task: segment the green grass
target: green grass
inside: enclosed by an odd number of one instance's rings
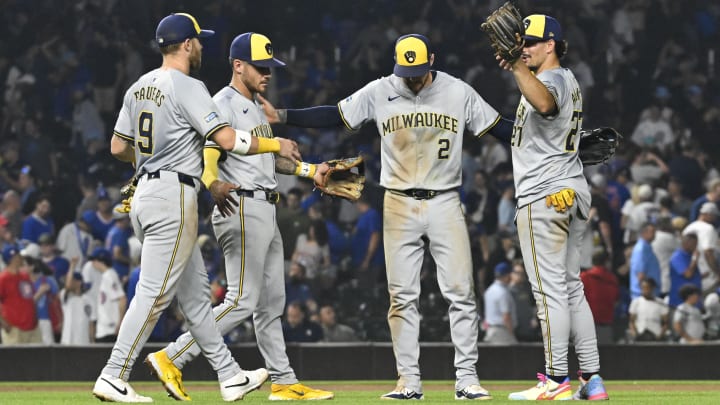
[[[612,401],[631,404],[720,404],[720,389],[717,381],[608,381],[607,385]],[[91,394],[93,382],[26,382],[20,383],[0,382],[0,404],[100,404]],[[328,389],[341,388],[335,391],[336,396],[332,404],[355,404],[378,403],[380,395],[392,389],[394,385],[394,381],[313,381],[306,384]],[[453,381],[424,381],[425,400],[422,404],[442,404],[453,403]],[[187,388],[194,402],[203,404],[222,403],[217,385],[211,382],[187,382]],[[494,397],[491,403],[512,403],[506,399],[509,392],[530,387],[532,381],[483,381],[483,386],[489,389]],[[133,385],[140,394],[151,396],[158,403],[173,404],[175,401],[167,397],[159,383],[145,382],[138,382]],[[267,399],[269,387],[267,383],[262,390],[248,394],[243,402],[248,403],[270,403]]]

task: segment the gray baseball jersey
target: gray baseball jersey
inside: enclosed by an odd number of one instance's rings
[[[197,194],[199,181],[180,180],[179,172],[199,179],[201,175],[203,139],[227,124],[219,118],[217,108],[203,84],[174,69],[156,69],[142,76],[126,93],[114,134],[135,144],[138,174],[151,173],[140,177],[131,205],[130,216],[135,233],[142,243],[141,271],[136,294],[121,324],[116,342],[103,373],[126,380],[138,355],[148,338],[160,314],[169,304],[176,294],[191,331],[221,381],[227,380],[241,372],[216,327],[209,300],[210,288],[197,242],[198,220]]]
[[[228,333],[252,314],[258,345],[274,384],[293,384],[298,382],[287,356],[281,322],[285,304],[284,260],[282,240],[276,221],[275,205],[265,200],[239,196],[238,213],[229,217],[223,217],[215,206],[212,218],[214,231],[225,257],[228,288],[224,302],[213,308],[218,328],[222,334]],[[243,190],[272,190],[277,186],[274,154],[246,156],[228,154],[226,160],[219,162],[219,180],[240,185]],[[257,136],[272,138],[273,133],[259,105],[244,96],[232,87],[228,86],[219,91],[214,97],[223,118],[227,118],[234,128],[246,130]],[[185,333],[167,347],[168,356],[179,369],[201,353],[191,334]],[[208,140],[206,147],[217,148],[216,144]]]
[[[584,295],[583,285],[580,279],[580,249],[587,225],[585,221],[590,203],[590,195],[577,152],[577,134],[581,128],[582,112],[582,98],[576,79],[568,69],[557,68],[539,73],[536,77],[544,83],[554,98],[558,109],[557,115],[547,117],[539,114],[523,96],[517,110],[512,142],[512,156],[518,206],[516,221],[524,263],[537,305],[545,349],[546,373],[553,376],[568,375],[568,345],[572,336],[582,372],[599,372],[599,357],[593,317]],[[559,213],[552,207],[546,207],[545,196],[567,188],[573,189],[576,194],[575,204],[565,212]]]
[[[419,277],[424,255],[423,235],[429,239],[429,250],[437,265],[437,276],[440,289],[448,303],[452,342],[455,348],[456,389],[460,390],[478,382],[475,366],[477,362],[478,316],[473,285],[470,243],[458,193],[452,190],[428,199],[416,199],[395,191],[386,191],[384,200],[383,233],[390,304],[388,319],[399,378],[398,385],[422,393],[419,359],[419,343],[420,317],[417,305],[420,293]],[[381,137],[381,185],[390,190],[426,189],[438,191],[455,189],[461,185],[461,158],[463,134],[467,129],[480,137],[501,117],[472,88],[460,80],[438,71],[432,82],[415,95],[395,74],[373,81],[337,105],[348,128],[354,129],[369,121],[375,121]]]
[[[139,173],[163,170],[178,172],[200,179],[202,172],[202,149],[205,140],[217,130],[229,124],[221,120],[216,106],[203,83],[174,69],[162,69],[158,68],[142,76],[126,92],[114,132],[116,136],[135,144],[136,171]]]

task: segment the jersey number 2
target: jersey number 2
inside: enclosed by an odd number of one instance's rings
[[[449,159],[450,140],[446,138],[441,138],[437,141],[440,146],[438,152],[438,159]]]
[[[146,111],[142,111],[139,116],[138,123],[138,130],[139,138],[137,142],[137,146],[141,154],[150,155],[153,153],[153,113]]]
[[[581,126],[582,118],[582,111],[574,110],[571,120],[572,125],[573,125],[568,134],[566,138],[566,142],[565,147],[566,152],[571,152],[575,151],[575,138]]]

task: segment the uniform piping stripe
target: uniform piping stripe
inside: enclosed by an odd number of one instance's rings
[[[227,123],[222,123],[220,124],[219,124],[206,133],[205,137],[203,138],[208,139],[214,134],[214,133],[223,128],[229,126]]]
[[[113,135],[114,135],[122,139],[131,143],[134,143],[135,141],[134,137],[126,135],[116,131],[113,131]]]
[[[533,262],[537,282],[539,291],[542,297],[542,301],[545,313],[547,342],[548,360],[548,369],[552,369],[552,361],[551,336],[548,305],[547,306],[546,296],[543,291],[541,279],[539,271],[535,249],[534,236],[532,222],[531,208],[532,204],[528,204],[528,221]]]
[[[497,118],[495,119],[491,125],[490,125],[485,129],[477,134],[476,135],[477,138],[479,138],[483,136],[501,120],[502,116],[501,114],[498,114]]]
[[[337,104],[339,113],[342,120],[346,127],[351,130],[356,130],[352,126],[351,127],[345,118],[341,106],[340,108],[340,103],[339,103]]]
[[[118,377],[122,379],[124,374],[127,370],[130,359],[141,337],[149,322],[153,310],[157,304],[161,296],[163,296],[165,291],[170,274],[174,266],[174,262],[179,246],[184,226],[184,187],[180,186],[180,222],[175,244],[160,292],[153,303],[146,319],[140,331],[132,345],[125,362]]]
[[[239,300],[242,295],[243,287],[245,264],[245,235],[244,212],[244,203],[245,197],[241,195],[239,205],[240,228],[241,232],[241,249],[242,253],[241,260],[241,268],[239,288],[239,292],[232,305],[216,316],[215,320],[216,322],[220,320],[234,309],[237,308]],[[197,341],[193,338],[180,350],[169,359],[173,362],[176,359],[189,349]]]

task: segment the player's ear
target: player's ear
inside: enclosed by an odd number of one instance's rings
[[[429,60],[430,66],[432,66],[434,62],[434,53],[431,53],[430,56]]]

